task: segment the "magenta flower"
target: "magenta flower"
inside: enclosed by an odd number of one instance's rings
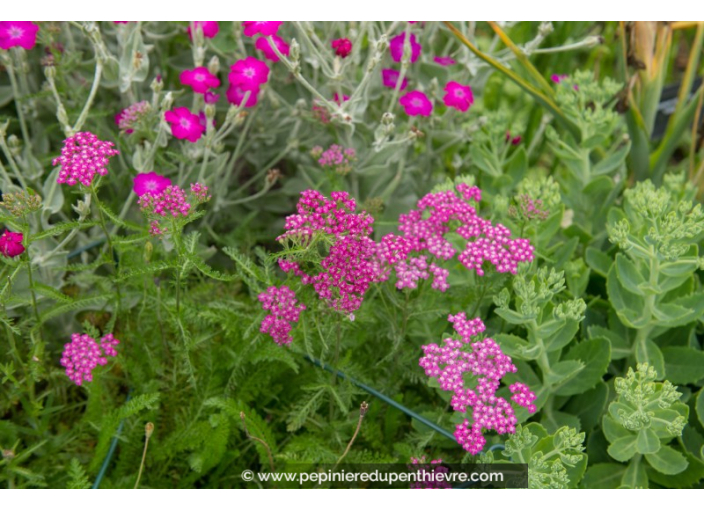
[[[400,62],[403,56],[405,37],[405,32],[391,39],[389,46],[390,52],[392,59],[396,62]],[[414,34],[410,34],[409,40],[411,47],[411,53],[410,62],[413,63],[419,58],[422,48],[420,44],[418,43]]]
[[[36,38],[39,26],[30,21],[0,21],[0,49],[7,50],[13,47],[21,47],[27,50],[31,50],[36,45]]]
[[[504,375],[518,372],[510,357],[504,354],[500,346],[491,338],[478,339],[474,338],[486,330],[484,323],[478,318],[467,320],[466,313],[462,312],[448,317],[458,335],[444,340],[444,345],[430,344],[421,346],[425,355],[420,359],[419,364],[424,369],[427,376],[436,379],[441,389],[453,392],[450,404],[455,412],[470,414],[472,423],[467,419],[456,426],[455,436],[459,444],[473,455],[479,454],[485,444],[484,430],[494,430],[500,434],[514,434],[517,421],[514,409],[508,401],[496,395]],[[512,401],[532,413],[536,412],[535,400],[536,396],[524,383],[516,383],[509,386],[509,391],[513,394]],[[471,377],[465,378],[465,372]]]
[[[335,50],[335,54],[342,58],[346,58],[351,53],[352,49],[352,44],[350,40],[346,38],[342,38],[331,41],[331,47]]]
[[[398,102],[403,106],[407,115],[412,116],[430,116],[433,106],[431,102],[423,92],[419,91],[413,91],[402,95]]]
[[[435,62],[442,66],[448,66],[453,65],[457,62],[449,56],[445,57],[441,57],[437,56],[433,58]]]
[[[248,37],[252,37],[257,34],[261,34],[263,36],[271,36],[276,34],[279,27],[284,23],[281,21],[243,21],[244,35]]]
[[[6,257],[13,258],[22,254],[26,250],[22,243],[23,241],[23,234],[6,230],[0,237],[0,254]]]
[[[551,80],[555,83],[559,83],[563,80],[569,76],[566,74],[552,74],[551,76]]]
[[[75,333],[71,336],[72,341],[64,345],[64,349],[61,360],[61,365],[66,368],[66,375],[76,384],[80,386],[84,382],[91,382],[93,377],[92,371],[99,365],[107,365],[107,360],[106,356],[115,357],[117,353],[115,346],[120,343],[112,334],[108,334],[101,338],[99,344],[93,338],[86,334],[81,334]]]
[[[53,160],[51,164],[61,166],[57,180],[59,184],[67,183],[71,187],[79,182],[87,187],[91,185],[96,173],[102,175],[108,175],[107,166],[111,157],[120,153],[113,148],[115,143],[99,140],[95,134],[88,132],[80,132],[75,135],[64,140],[64,146],[61,151],[61,155]]]
[[[147,193],[139,197],[138,203],[142,211],[149,214],[163,217],[170,216],[176,218],[180,216],[184,217],[188,216],[193,206],[191,202],[198,204],[208,201],[211,197],[207,194],[208,188],[206,186],[196,183],[191,185],[191,192],[189,197],[186,191],[177,185],[170,185],[157,194]]]
[[[259,294],[258,299],[262,304],[263,309],[270,312],[263,320],[260,327],[260,332],[269,334],[278,345],[286,345],[291,343],[293,339],[290,333],[292,328],[292,323],[298,322],[300,317],[300,312],[306,309],[305,305],[298,303],[294,292],[286,286],[276,287],[273,286],[268,288],[266,292]]]
[[[239,60],[231,66],[231,71],[228,76],[230,84],[238,85],[242,90],[257,91],[261,85],[267,82],[270,70],[266,63],[255,58],[249,56],[244,59]]]
[[[329,199],[317,191],[310,189],[302,192],[297,207],[298,213],[288,216],[285,223],[286,232],[276,239],[282,241],[291,238],[303,243],[308,242],[317,232],[331,236],[331,245],[320,264],[321,271],[309,273],[305,272],[295,260],[278,259],[281,269],[300,277],[304,285],[312,285],[321,300],[325,301],[330,308],[350,314],[360,308],[364,295],[372,283],[377,281],[377,264],[375,260],[376,245],[370,236],[374,219],[365,212],[356,213],[356,202],[345,192],[332,192]]]
[[[164,176],[159,175],[152,171],[149,173],[141,173],[133,178],[134,185],[133,186],[133,191],[139,196],[147,194],[157,195],[159,194],[172,184],[170,179]]]
[[[214,38],[218,34],[219,30],[219,26],[217,21],[193,21],[192,24],[196,27],[200,27],[202,31],[205,38]],[[192,37],[190,23],[187,31],[190,37]]]
[[[197,142],[205,131],[203,127],[200,123],[197,115],[191,113],[187,107],[178,107],[165,113],[164,117],[167,122],[171,124],[172,135],[179,139],[186,139],[192,143]]]
[[[151,110],[151,104],[147,101],[142,101],[131,105],[123,110],[115,116],[115,122],[120,130],[130,135],[134,130],[139,121],[143,119]]]
[[[263,52],[266,59],[275,62],[279,61],[279,58],[266,37],[259,37],[255,44],[255,48]],[[281,38],[276,35],[272,35],[271,37],[280,53],[285,56],[289,56],[290,48],[288,44]]]
[[[195,93],[204,94],[211,88],[216,88],[220,86],[220,80],[214,75],[210,73],[206,67],[198,67],[192,70],[185,70],[181,72],[180,79],[181,85],[190,86]]]
[[[343,94],[341,99],[340,96],[336,91],[333,95],[333,100],[336,104],[340,105],[344,102],[348,101],[351,97],[344,94]]]
[[[220,95],[210,91],[206,91],[204,95],[204,102],[207,104],[215,104],[219,101]]]
[[[509,142],[513,145],[518,145],[522,141],[522,137],[519,135],[512,137],[511,133],[507,131],[505,138],[506,142]]]
[[[449,81],[444,89],[447,92],[443,98],[445,105],[463,112],[467,111],[474,101],[473,94],[469,86],[464,86],[454,81]]]
[[[253,90],[245,90],[239,85],[231,83],[226,92],[226,96],[228,103],[240,106],[247,95],[247,99],[245,105],[246,108],[250,108],[256,105],[258,100],[259,90],[258,88]]]
[[[400,74],[400,72],[396,70],[390,68],[382,69],[382,82],[385,87],[394,88],[396,87]],[[403,90],[407,88],[408,82],[407,78],[404,77],[399,90]]]

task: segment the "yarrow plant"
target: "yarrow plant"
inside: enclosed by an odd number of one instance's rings
[[[484,431],[496,430],[499,434],[514,434],[517,421],[514,411],[509,402],[502,397],[496,395],[503,377],[508,373],[515,373],[517,370],[510,357],[504,354],[499,345],[491,338],[480,339],[475,338],[486,329],[484,323],[478,318],[467,320],[465,313],[461,312],[448,318],[460,338],[446,338],[442,347],[436,344],[422,345],[424,355],[419,362],[427,376],[436,379],[442,390],[454,392],[450,405],[456,412],[464,413],[471,407],[471,422],[467,418],[456,427],[455,436],[464,449],[474,455],[480,453],[486,442]],[[537,397],[524,383],[513,383],[509,388],[514,403],[535,413],[536,408],[533,402]],[[477,383],[472,387],[468,379]]]
[[[115,348],[120,342],[111,334],[107,334],[100,339],[100,343],[87,334],[74,333],[71,337],[72,342],[65,344],[63,354],[61,360],[61,365],[65,367],[67,377],[72,380],[75,384],[80,386],[85,382],[89,382],[93,380],[93,370],[99,365],[107,365],[107,357],[117,357],[117,352]]]
[[[356,159],[356,152],[354,148],[343,148],[335,143],[325,150],[318,145],[311,150],[311,154],[318,159],[318,164],[325,169],[330,169],[341,175],[347,175],[352,169],[352,164]]]
[[[169,185],[158,193],[145,192],[140,197],[138,202],[141,210],[150,220],[150,234],[157,236],[164,234],[170,229],[162,224],[169,217],[173,228],[175,220],[189,218],[195,206],[207,202],[211,197],[208,193],[208,188],[200,183],[195,183],[190,185],[190,193],[186,191],[177,185]],[[156,187],[162,186],[165,182],[157,178],[150,178]]]
[[[141,101],[131,105],[123,110],[115,116],[115,122],[119,129],[127,134],[133,133],[141,120],[152,111],[151,104],[147,101]]]
[[[291,343],[293,339],[291,335],[292,323],[298,323],[301,311],[306,309],[305,305],[298,303],[294,292],[286,286],[277,287],[271,286],[266,292],[259,294],[258,299],[262,305],[262,308],[270,313],[265,317],[261,324],[260,332],[269,334],[278,345],[287,345]]]
[[[96,174],[104,176],[108,173],[107,168],[110,158],[120,153],[114,148],[114,143],[100,140],[92,132],[80,132],[64,140],[61,155],[53,160],[51,164],[61,166],[56,183],[73,186],[79,183],[87,187],[91,185]]]
[[[457,260],[466,268],[474,271],[480,276],[485,275],[485,263],[489,263],[499,273],[516,273],[519,263],[533,261],[535,250],[528,239],[513,239],[508,228],[500,224],[495,225],[490,221],[480,217],[472,203],[481,201],[481,190],[466,183],[460,183],[452,190],[430,193],[417,202],[417,208],[399,217],[399,229],[403,235],[388,234],[382,238],[379,248],[381,266],[396,274],[398,288],[416,288],[418,281],[434,276],[433,288],[444,291],[448,288],[447,281],[448,271],[440,266],[441,261],[449,261],[457,255]],[[450,233],[455,233],[467,242],[458,255],[458,249],[445,237]]]
[[[284,271],[300,277],[303,284],[312,285],[321,300],[325,301],[331,309],[350,314],[361,306],[364,294],[378,277],[378,267],[375,258],[376,246],[371,237],[373,218],[364,212],[356,213],[356,202],[345,192],[332,192],[330,200],[314,189],[302,192],[297,207],[297,213],[286,218],[285,227],[287,231],[276,239],[285,244],[292,243],[306,247],[324,236],[329,247],[327,253],[320,262],[318,271],[308,273],[294,260],[279,258],[279,265]]]

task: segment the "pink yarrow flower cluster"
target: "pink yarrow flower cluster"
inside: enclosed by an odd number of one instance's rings
[[[138,201],[141,210],[151,219],[150,226],[150,233],[156,236],[165,234],[168,229],[162,225],[162,219],[169,217],[174,218],[187,217],[195,206],[207,202],[211,197],[206,186],[199,183],[195,183],[190,185],[190,193],[186,191],[177,185],[168,185],[159,193],[146,192],[141,195]],[[164,185],[167,178],[159,176],[145,177],[145,184],[151,180],[156,188]]]
[[[501,224],[494,225],[488,220],[479,217],[476,208],[470,203],[481,201],[481,190],[461,182],[452,190],[428,194],[418,201],[417,208],[399,217],[399,228],[401,235],[391,233],[384,236],[378,246],[379,263],[386,279],[393,271],[396,276],[396,287],[400,289],[417,287],[419,281],[433,276],[432,288],[445,292],[449,287],[447,280],[450,271],[440,266],[441,261],[448,261],[456,257],[468,269],[476,271],[479,276],[484,276],[486,261],[498,272],[516,274],[518,263],[532,261],[534,257],[534,248],[527,239],[512,239],[510,230]],[[459,253],[445,235],[453,231],[467,241],[463,250]]]
[[[128,134],[133,133],[137,125],[151,110],[151,104],[147,101],[141,101],[131,105],[123,110],[115,116],[115,122],[119,129]]]
[[[442,465],[443,459],[435,459],[427,462],[424,455],[419,458],[411,457],[411,463],[410,468],[420,473],[418,477],[419,481],[415,482],[410,485],[410,489],[452,489],[451,485],[447,480],[445,475],[449,472],[449,468]]]
[[[320,264],[320,272],[309,274],[302,270],[297,262],[279,258],[279,266],[286,272],[290,272],[300,277],[303,284],[309,284],[313,286],[320,299],[325,301],[332,309],[347,313],[355,312],[361,305],[365,294],[372,282],[377,281],[379,272],[375,254],[376,246],[371,237],[373,218],[364,212],[356,213],[356,202],[345,192],[332,192],[330,200],[314,189],[302,192],[297,207],[297,214],[288,216],[285,223],[286,232],[276,239],[283,242],[292,241],[304,244],[310,243],[315,235],[324,235],[329,237],[330,249]]]
[[[26,50],[32,50],[36,43],[37,33],[40,27],[31,21],[0,21],[0,49],[7,50],[13,47],[20,47]]]
[[[291,343],[293,339],[291,335],[292,323],[298,323],[301,311],[306,309],[305,305],[298,303],[294,292],[286,286],[277,287],[273,286],[268,288],[266,292],[259,294],[258,299],[262,305],[263,309],[270,312],[263,320],[260,327],[260,332],[269,334],[278,345],[287,345]]]
[[[112,357],[118,356],[115,348],[120,342],[112,334],[108,334],[102,337],[99,343],[87,334],[74,333],[71,338],[72,342],[65,344],[61,360],[61,365],[65,367],[67,376],[76,384],[80,386],[84,382],[90,382],[93,378],[93,370],[99,365],[107,365],[107,356]]]
[[[454,392],[450,403],[454,410],[461,413],[467,413],[469,407],[472,420],[466,419],[456,426],[455,436],[459,444],[467,451],[474,455],[480,453],[486,442],[483,432],[493,430],[500,434],[515,433],[516,418],[514,410],[510,403],[496,394],[504,375],[518,372],[510,357],[505,354],[497,343],[491,337],[480,340],[474,337],[485,331],[485,324],[478,318],[467,320],[465,313],[462,312],[448,318],[460,338],[445,338],[444,345],[430,344],[421,346],[425,355],[418,361],[428,377],[435,378],[443,390]],[[516,405],[526,408],[532,413],[536,412],[535,402],[536,396],[524,383],[516,383],[509,386],[509,390],[513,395],[511,399]],[[465,374],[469,375],[469,379],[476,380],[476,386],[470,387],[465,380]]]
[[[96,174],[107,175],[107,167],[110,158],[120,153],[114,148],[114,143],[100,140],[93,134],[89,132],[80,132],[64,140],[64,146],[61,151],[61,155],[53,160],[51,164],[61,166],[56,183],[62,184],[66,183],[70,186],[80,183],[87,187],[90,186]]]
[[[337,174],[346,175],[352,170],[352,164],[356,159],[356,152],[354,148],[344,148],[335,143],[325,150],[318,145],[311,150],[311,154],[318,159],[318,164],[325,169],[333,169]]]

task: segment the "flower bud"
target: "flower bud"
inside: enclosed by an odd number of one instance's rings
[[[217,56],[213,56],[209,62],[208,65],[208,70],[211,74],[216,75],[218,74],[220,68],[220,64],[219,59]]]

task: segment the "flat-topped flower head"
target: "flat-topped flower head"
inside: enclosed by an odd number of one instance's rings
[[[151,104],[147,101],[140,101],[142,102],[135,103],[124,109],[115,116],[115,122],[120,130],[128,134],[133,133],[137,125],[151,110]]]
[[[141,173],[133,178],[134,185],[133,186],[133,191],[139,196],[147,194],[157,195],[159,194],[172,184],[171,180],[164,176],[159,175],[152,171],[148,173]]]
[[[209,72],[208,67],[198,67],[192,70],[185,70],[181,72],[180,79],[181,85],[190,86],[195,93],[204,94],[211,88],[216,88],[220,86],[220,81],[216,76]]]
[[[349,39],[345,38],[342,38],[331,41],[331,46],[337,56],[342,58],[346,58],[351,53],[352,49],[352,43]]]
[[[96,174],[107,175],[107,167],[110,158],[120,153],[114,148],[114,143],[100,140],[93,134],[89,132],[80,132],[64,140],[65,141],[60,156],[53,160],[51,164],[61,166],[57,180],[59,184],[65,183],[71,186],[81,183],[85,186],[90,186]]]
[[[20,47],[24,49],[29,50],[35,46],[37,34],[39,26],[30,21],[0,21],[0,49],[7,50],[13,47]]]
[[[422,91],[411,91],[400,97],[399,102],[404,108],[407,115],[412,116],[430,116],[433,108],[432,102],[429,99]]]
[[[434,344],[422,345],[424,355],[419,361],[419,365],[424,369],[427,376],[436,379],[441,389],[453,392],[450,403],[454,411],[471,415],[471,422],[469,417],[456,426],[455,436],[459,444],[471,454],[476,455],[482,450],[486,442],[484,431],[494,430],[500,434],[515,433],[517,420],[512,404],[496,394],[500,387],[502,378],[509,373],[516,373],[517,369],[510,357],[504,354],[500,346],[491,338],[480,339],[479,335],[485,331],[485,324],[478,318],[467,320],[464,312],[448,316],[459,336],[445,338],[443,345]],[[526,408],[532,413],[536,412],[535,400],[536,396],[524,383],[515,383],[509,386],[513,403]]]
[[[260,92],[259,88],[251,90],[244,90],[240,85],[231,83],[226,92],[227,101],[231,104],[239,106],[244,102],[246,97],[245,108],[251,108],[257,104],[259,92]]]
[[[238,60],[231,67],[231,71],[228,76],[229,84],[237,85],[243,90],[255,91],[259,89],[261,85],[267,82],[270,70],[266,63],[248,55],[245,59]]]
[[[275,62],[280,60],[278,56],[272,47],[267,37],[259,37],[255,44],[255,48],[263,52],[266,59]],[[284,56],[289,56],[290,52],[290,47],[283,39],[276,35],[272,35],[271,38],[279,52]]]
[[[271,36],[276,34],[279,28],[284,23],[281,21],[246,21],[242,22],[244,35],[251,38],[257,34],[261,34],[263,36]]]
[[[214,38],[218,34],[219,30],[219,26],[217,21],[193,21],[192,24],[197,28],[201,29],[205,38]],[[189,23],[188,31],[189,37],[193,38],[192,37],[191,27]]]
[[[11,232],[6,230],[0,237],[0,254],[6,257],[13,258],[18,256],[25,252],[25,248],[22,243],[23,241],[23,234],[18,232]]]
[[[385,87],[392,88],[396,87],[400,76],[400,72],[396,70],[389,68],[385,68],[381,70],[382,76],[382,83]],[[408,82],[407,78],[405,76],[398,90],[403,90],[407,88]]]
[[[474,101],[473,93],[470,87],[462,85],[459,82],[451,81],[447,83],[444,89],[446,93],[443,99],[445,105],[463,112],[467,111]]]
[[[389,45],[390,52],[392,59],[396,62],[401,62],[404,50],[404,42],[407,40],[405,31],[404,33],[398,35],[390,40]],[[410,62],[413,63],[419,58],[422,47],[417,41],[415,34],[409,34],[408,40],[410,44],[411,48]]]
[[[80,386],[84,382],[90,382],[93,378],[93,370],[99,365],[103,365],[107,364],[107,357],[113,357],[117,356],[117,352],[115,348],[120,342],[112,334],[108,334],[101,338],[99,343],[87,334],[74,333],[71,337],[72,341],[64,345],[64,349],[61,360],[61,365],[65,367],[67,376],[76,384]]]
[[[450,66],[455,64],[456,62],[454,59],[448,56],[443,57],[439,56],[435,56],[433,60],[438,64],[442,66]]]
[[[332,192],[329,199],[316,190],[307,190],[303,192],[297,206],[298,213],[287,217],[285,225],[286,232],[276,239],[283,242],[291,241],[305,244],[311,242],[316,234],[325,235],[329,240],[326,254],[317,268],[308,272],[304,271],[295,260],[279,259],[281,269],[300,277],[303,284],[312,285],[319,297],[332,309],[349,314],[354,312],[361,306],[364,295],[371,284],[377,280],[378,271],[375,257],[376,246],[371,237],[373,218],[364,212],[356,213],[356,202],[345,192]]]
[[[208,192],[208,187],[199,183],[192,183],[189,192],[177,185],[170,185],[158,193],[146,193],[140,196],[138,203],[142,211],[150,222],[150,235],[159,236],[167,232],[169,223],[166,218],[178,219],[188,217],[197,206],[210,200],[211,196]]]
[[[192,143],[197,142],[206,130],[200,123],[198,115],[191,113],[189,109],[185,107],[178,107],[164,113],[164,119],[171,125],[171,129],[173,136],[179,139],[186,139]]]
[[[299,321],[301,311],[306,309],[305,305],[299,304],[294,293],[289,287],[285,286],[277,287],[273,286],[268,288],[266,292],[259,294],[258,299],[262,305],[263,309],[270,312],[263,320],[260,327],[260,332],[269,334],[278,345],[287,345],[291,343],[293,339],[291,335],[292,324]]]

